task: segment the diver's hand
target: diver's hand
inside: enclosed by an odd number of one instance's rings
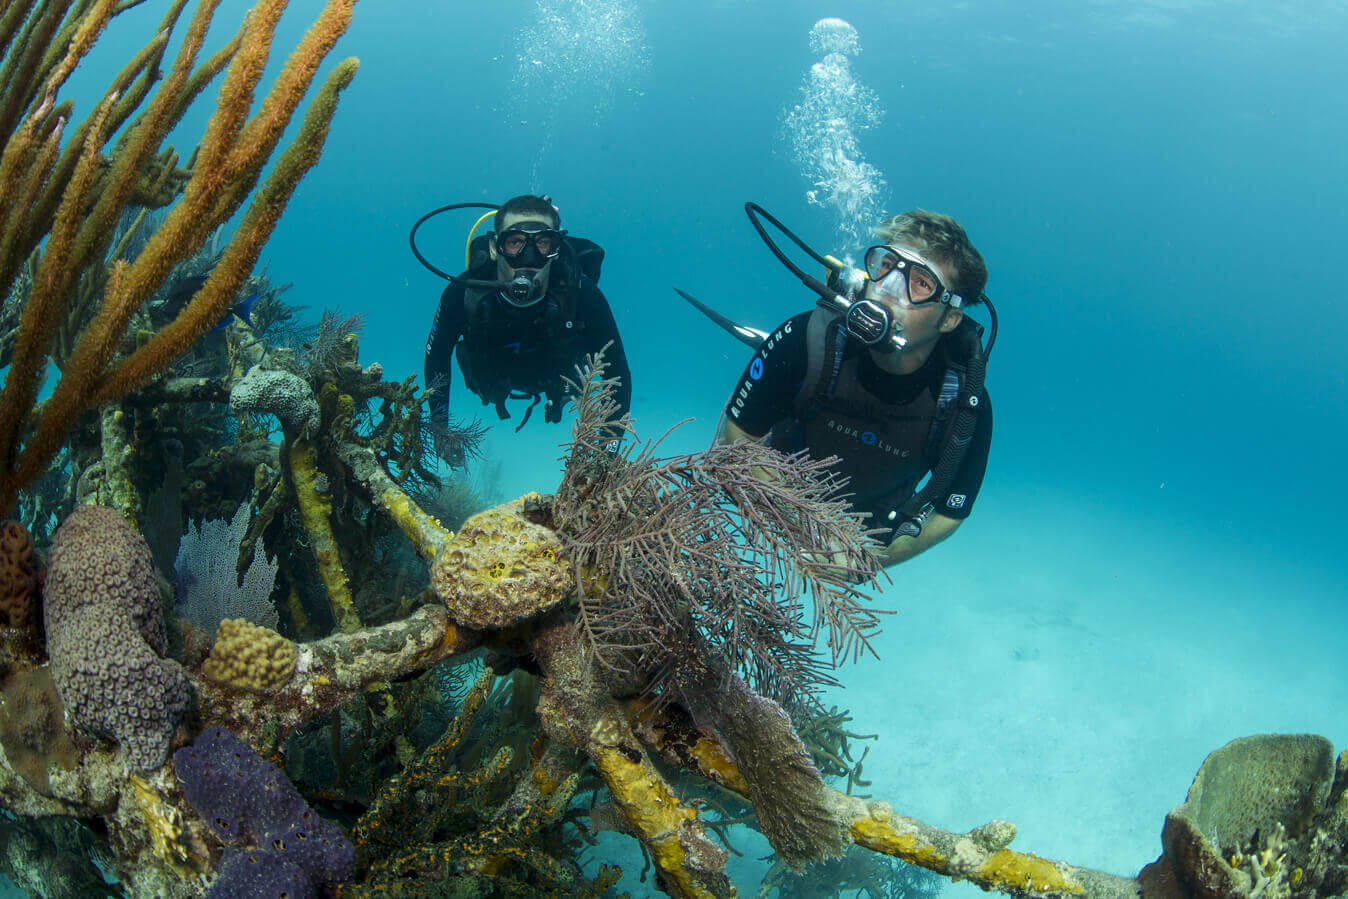
[[[859,585],[871,580],[879,567],[879,560],[865,544],[857,543],[849,543],[832,537],[827,540],[827,546],[806,553],[806,558],[820,569],[820,574],[827,572],[833,579]]]

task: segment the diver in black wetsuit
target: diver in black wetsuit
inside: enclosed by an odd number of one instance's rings
[[[848,477],[853,509],[868,514],[867,526],[882,529],[885,566],[905,561],[950,536],[970,514],[986,468],[992,433],[991,403],[981,385],[983,355],[978,333],[960,309],[982,301],[987,268],[962,227],[950,217],[917,209],[885,221],[874,231],[882,243],[866,252],[867,280],[853,291],[854,302],[847,313],[820,307],[787,320],[762,342],[727,403],[721,442],[766,437],[770,445],[788,453],[804,449],[814,458],[838,456],[837,470]],[[947,451],[956,413],[966,411],[958,438],[968,442],[934,494],[915,504],[918,486]]]
[[[456,351],[465,384],[504,419],[510,417],[506,399],[532,399],[517,430],[526,423],[538,402],[545,401],[544,419],[558,423],[567,398],[564,377],[576,378],[576,366],[606,346],[607,376],[621,380],[616,395],[620,416],[628,412],[632,393],[630,370],[610,307],[597,285],[604,251],[591,241],[569,236],[560,229],[559,215],[549,198],[526,195],[510,199],[496,211],[491,234],[477,239],[468,271],[450,283],[442,294],[426,347],[425,364],[426,384],[440,387],[432,408],[437,421],[447,421],[451,355]]]

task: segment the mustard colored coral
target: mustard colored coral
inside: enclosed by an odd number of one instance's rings
[[[455,624],[474,629],[500,629],[537,615],[561,603],[574,587],[573,574],[564,560],[562,543],[554,532],[525,518],[523,511],[525,500],[537,500],[538,494],[530,494],[515,501],[485,511],[469,519],[455,538],[443,545],[432,570],[432,585]]]
[[[295,644],[273,631],[240,618],[223,620],[218,629],[214,646],[202,667],[202,673],[206,678],[224,685],[255,692],[264,692],[277,688],[286,682],[295,669],[297,657],[297,649]]]

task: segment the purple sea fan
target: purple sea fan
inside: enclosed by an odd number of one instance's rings
[[[208,634],[214,634],[221,620],[240,617],[273,630],[278,630],[278,616],[270,597],[278,569],[278,560],[265,561],[261,552],[256,552],[240,583],[237,566],[240,548],[247,532],[250,516],[247,502],[241,504],[230,522],[204,520],[199,529],[191,523],[180,542],[175,563],[175,608],[180,616],[188,618]]]

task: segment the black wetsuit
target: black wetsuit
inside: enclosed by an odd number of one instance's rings
[[[748,364],[725,411],[730,421],[753,436],[769,435],[769,444],[787,453],[807,448],[815,458],[838,454],[838,472],[851,478],[852,508],[869,514],[868,527],[889,527],[895,520],[889,516],[934,466],[940,454],[944,408],[937,402],[944,390],[948,398],[955,386],[945,340],[939,341],[922,367],[909,375],[894,375],[876,366],[867,348],[848,340],[840,357],[840,395],[813,400],[803,395],[809,367],[808,341],[812,316],[823,315],[815,320],[815,340],[828,322],[824,313],[806,312],[793,317],[773,331]],[[934,501],[934,511],[960,521],[970,514],[983,479],[990,448],[992,428],[991,404],[984,393],[971,443],[946,493]]]
[[[501,418],[509,417],[504,401],[509,398],[533,397],[547,399],[546,420],[559,421],[566,388],[562,377],[576,378],[576,366],[611,342],[603,357],[608,365],[606,376],[621,379],[616,394],[620,416],[629,411],[632,392],[630,370],[610,307],[596,284],[587,277],[575,278],[553,271],[547,297],[532,306],[520,309],[504,301],[498,293],[487,293],[471,305],[464,300],[469,288],[461,282],[451,282],[442,294],[426,347],[425,374],[427,385],[439,382],[441,390],[433,402],[436,420],[447,422],[451,353],[457,354],[466,385],[481,397],[484,404],[495,405]],[[467,279],[496,280],[496,263],[489,260],[463,275]]]

